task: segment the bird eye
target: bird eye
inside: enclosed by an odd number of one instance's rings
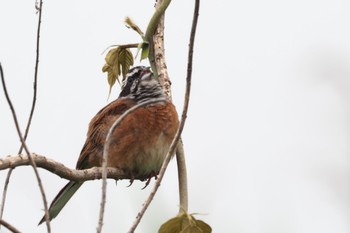
[[[129,78],[128,78],[127,82],[130,83],[134,82],[133,81],[131,77]]]

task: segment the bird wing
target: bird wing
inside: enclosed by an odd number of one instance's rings
[[[87,137],[86,141],[81,151],[80,156],[77,162],[76,167],[78,169],[84,169],[96,166],[99,167],[101,166],[101,161],[105,140],[109,130],[112,125],[123,113],[136,104],[134,100],[127,98],[119,98],[108,105],[99,111],[91,121],[88,128]]]

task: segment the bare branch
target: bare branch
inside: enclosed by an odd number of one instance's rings
[[[16,128],[19,137],[24,149],[26,152],[28,156],[30,163],[33,168],[35,175],[37,179],[40,191],[43,199],[45,212],[47,217],[46,219],[47,219],[46,223],[47,223],[48,232],[51,232],[50,227],[49,221],[48,220],[48,216],[47,212],[48,208],[47,202],[45,194],[39,174],[35,163],[31,157],[30,154],[29,150],[26,145],[25,141],[22,135],[14,108],[8,93],[3,72],[3,68],[0,62],[0,74],[3,88],[5,96],[11,110],[11,111]]]
[[[154,49],[155,64],[157,68],[159,77],[159,80],[163,88],[163,90],[168,99],[170,100],[172,99],[171,88],[171,82],[167,71],[167,67],[165,58],[164,39],[164,14],[160,19],[158,26],[153,37]],[[156,3],[160,4],[159,1]]]
[[[98,179],[102,179],[102,168],[98,167],[83,170],[79,170],[71,169],[58,162],[44,156],[32,153],[31,156],[32,160],[36,163],[37,167],[44,169],[62,178],[73,181],[85,181]],[[4,158],[0,159],[0,170],[3,170],[23,166],[27,166],[31,164],[29,157],[26,155],[15,155],[13,156],[8,156]],[[127,174],[125,174],[122,170],[114,168],[107,168],[107,178],[115,179],[118,180],[127,178]]]
[[[0,220],[1,220],[3,215],[5,206],[6,200],[7,191],[10,179],[13,169],[12,167],[8,172],[6,177],[4,185],[2,198],[1,202],[0,215]]]
[[[29,131],[36,104],[37,88],[37,84],[38,70],[39,64],[40,34],[41,26],[42,6],[43,2],[40,0],[40,2],[36,1],[35,6],[37,10],[37,13],[39,13],[38,20],[37,32],[36,49],[35,70],[34,74],[33,93],[33,98],[32,105],[29,117],[25,131],[24,138],[23,136],[24,141],[26,141]],[[0,218],[1,220],[3,214],[6,200],[7,192],[8,187],[10,178],[12,173],[12,169],[11,168],[8,172],[5,182],[3,190],[1,206],[0,213]],[[22,153],[24,146],[22,142],[19,150],[18,155]]]
[[[16,229],[16,228],[4,220],[2,219],[0,219],[0,225],[2,225],[8,229],[10,231],[14,233],[20,233],[20,231]]]
[[[164,161],[154,186],[147,200],[144,202],[143,207],[139,213],[138,213],[136,218],[133,224],[128,233],[133,233],[151,202],[160,185],[161,182],[171,158],[178,146],[181,134],[184,127],[187,116],[190,95],[192,74],[193,52],[194,42],[197,24],[198,20],[200,0],[195,0],[195,6],[191,31],[189,47],[188,56],[188,62],[186,84],[186,88],[184,105],[181,119],[180,123],[179,128],[174,138]]]
[[[40,36],[41,26],[42,8],[43,2],[44,1],[40,0],[40,3],[36,2],[36,8],[39,15],[38,16],[37,36],[36,41],[36,50],[35,69],[34,73],[33,92],[33,96],[31,109],[24,135],[24,141],[26,140],[28,135],[36,105],[37,91],[38,69],[39,67],[40,43]],[[23,145],[22,145],[18,153],[19,154],[21,154],[23,149]]]

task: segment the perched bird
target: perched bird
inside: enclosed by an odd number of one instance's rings
[[[150,179],[158,174],[178,127],[178,116],[174,106],[170,101],[165,101],[141,107],[127,115],[122,121],[111,136],[109,151],[107,162],[108,166],[121,169],[126,173],[131,181],[135,178],[142,180]],[[129,70],[126,76],[121,93],[118,98],[99,111],[92,119],[89,125],[86,141],[82,149],[76,165],[76,169],[85,169],[93,167],[101,167],[104,146],[109,128],[125,111],[138,104],[151,99],[165,97],[160,83],[154,78],[152,73],[148,67],[138,66]],[[70,181],[57,195],[50,206],[49,211],[49,216],[50,220],[56,217],[69,200],[84,182],[80,182]],[[39,223],[40,224],[45,221],[45,215]]]

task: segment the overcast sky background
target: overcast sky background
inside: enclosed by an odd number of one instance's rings
[[[350,13],[350,2],[338,0],[256,1],[218,1],[202,1],[195,48],[191,102],[183,137],[186,151],[189,184],[190,212],[201,213],[197,217],[209,223],[215,232],[268,233],[350,232]],[[105,61],[103,52],[109,45],[139,42],[139,36],[123,25],[124,16],[129,16],[144,30],[153,11],[154,1],[85,1],[51,1],[45,0],[43,8],[37,106],[27,144],[31,152],[47,156],[73,168],[84,142],[88,123],[98,110],[107,104],[108,87],[105,74],[100,71]],[[3,65],[8,89],[23,130],[30,111],[34,70],[37,17],[33,1],[10,1],[0,0],[0,61]],[[182,108],[186,70],[188,42],[194,1],[174,0],[166,14],[166,57],[172,84],[173,98],[179,112]],[[43,206],[36,180],[31,167],[21,167],[14,170],[9,189],[4,219],[24,232],[46,232],[46,226],[36,226],[43,214]],[[101,182],[86,182],[52,223],[53,232],[95,232],[97,224]],[[104,232],[126,232],[153,186],[141,191],[143,184],[139,182],[127,189],[128,181],[117,182],[109,181]],[[157,195],[136,232],[155,232],[162,223],[176,214],[179,208],[176,163],[173,159]],[[16,154],[20,145],[10,112],[1,88],[0,95],[0,157]],[[67,181],[40,169],[47,197],[50,202]],[[110,101],[117,97],[120,89],[115,85]],[[7,172],[0,171],[1,190]],[[2,228],[0,232],[8,232]]]

